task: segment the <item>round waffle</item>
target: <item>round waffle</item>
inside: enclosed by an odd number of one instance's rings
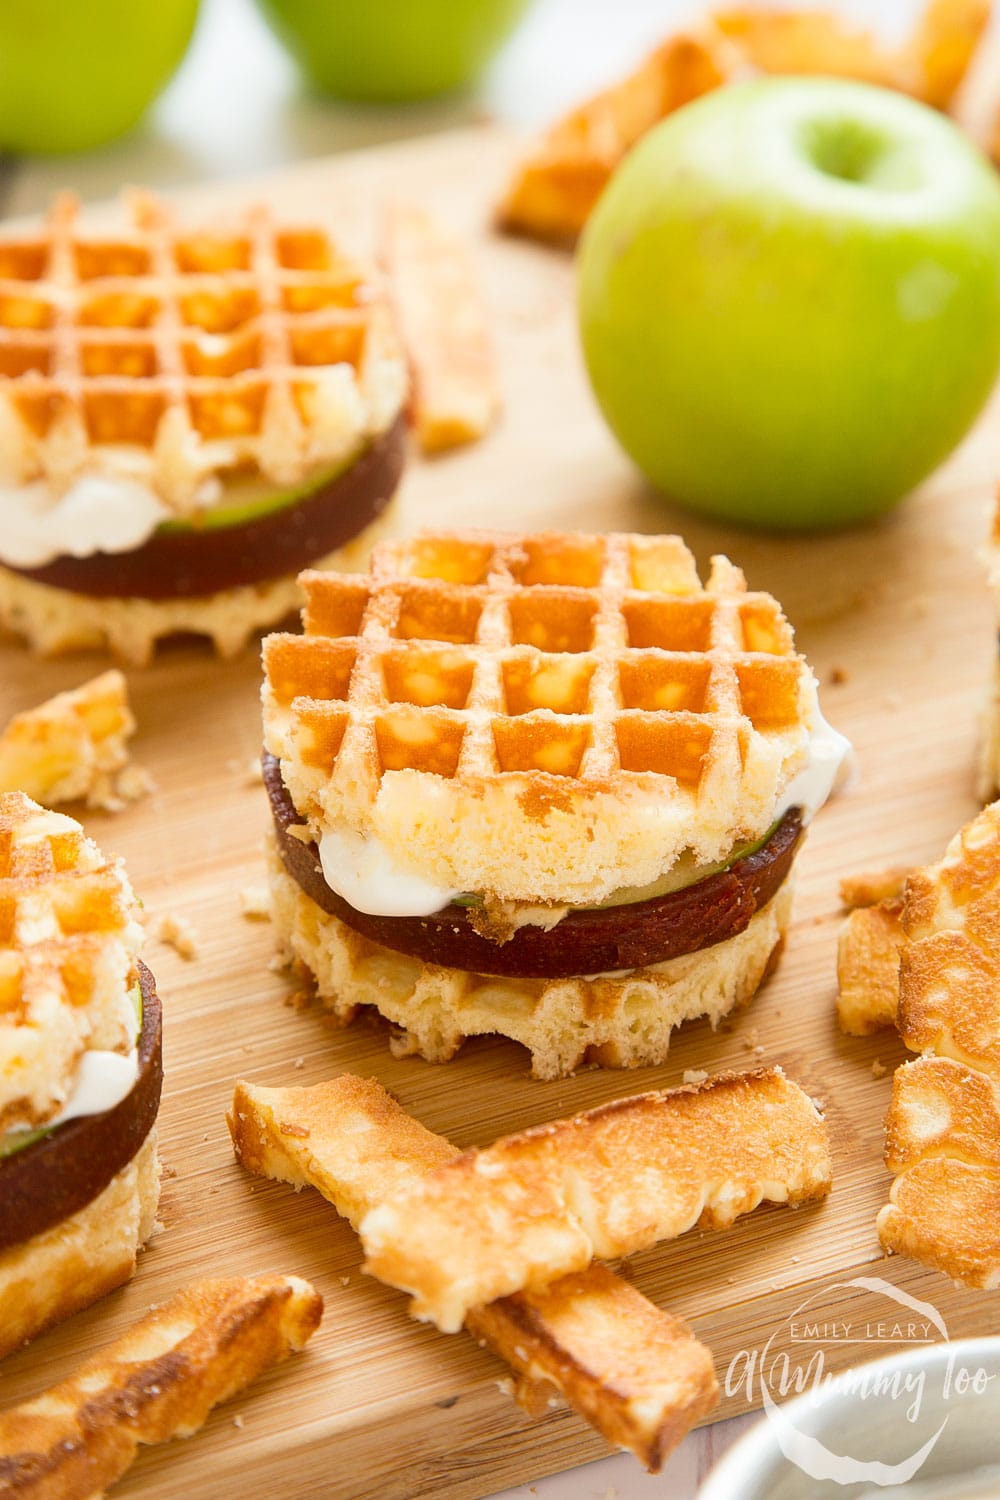
[[[0,239],[0,486],[51,495],[54,555],[30,558],[0,540],[0,620],[48,650],[101,639],[102,604],[87,611],[87,597],[108,595],[107,580],[97,567],[93,588],[87,583],[86,556],[57,507],[79,482],[98,480],[139,487],[152,507],[147,537],[160,523],[212,523],[212,511],[228,503],[228,481],[261,481],[276,492],[327,488],[329,514],[310,523],[319,541],[304,558],[311,563],[363,532],[387,505],[398,478],[402,449],[398,435],[370,497],[353,498],[350,536],[338,534],[339,482],[363,454],[397,429],[407,388],[406,363],[380,277],[347,257],[322,228],[277,225],[264,207],[255,207],[227,226],[190,231],[177,225],[165,206],[147,195],[133,194],[128,229],[96,235],[80,228],[75,200],[59,198],[42,229]],[[301,553],[280,563],[296,528],[279,526],[267,544],[258,544],[254,528],[224,521],[235,554],[245,551],[240,573],[208,588],[190,582],[199,569],[179,568],[156,635],[201,628],[225,642],[277,621],[276,592],[304,562]],[[205,619],[205,601],[247,585],[259,585],[260,610],[252,591],[234,601],[243,629]],[[160,601],[157,591],[135,586],[135,566],[122,598]],[[64,598],[62,628],[52,629],[51,585]],[[150,554],[148,572],[162,592],[163,560]],[[58,569],[72,553],[73,582],[67,586]],[[141,540],[127,543],[130,565],[141,552]],[[116,646],[123,632],[117,627],[102,636]]]
[[[677,537],[547,534],[525,537],[469,532],[426,534],[377,546],[368,576],[304,573],[304,635],[273,635],[265,641],[264,738],[312,840],[330,829],[349,829],[379,840],[399,869],[456,892],[482,893],[498,901],[582,905],[604,901],[622,887],[652,884],[685,852],[702,865],[726,859],[737,842],[761,837],[772,824],[783,789],[808,759],[810,733],[818,718],[815,683],[776,601],[747,589],[740,571],[719,557],[702,586],[690,553]]]

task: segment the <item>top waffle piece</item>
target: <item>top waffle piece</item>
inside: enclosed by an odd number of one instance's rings
[[[218,475],[237,468],[256,471],[279,486],[290,485],[351,455],[369,434],[384,430],[399,410],[406,387],[405,364],[378,279],[345,256],[323,229],[279,226],[264,207],[253,207],[232,227],[183,230],[157,200],[137,193],[129,199],[131,224],[121,232],[86,232],[78,226],[78,205],[70,196],[58,198],[43,227],[0,238],[0,478],[19,484],[43,477],[58,492],[83,472],[111,473],[147,483],[170,509],[183,516],[216,499]]]
[[[108,861],[72,818],[45,810],[19,792],[0,794],[0,1132],[15,1126],[42,1126],[64,1104],[83,1051],[90,1048],[127,1052],[134,1043],[135,1013],[129,989],[135,978],[135,962],[142,936],[137,904],[121,863]]]
[[[313,838],[331,824],[378,836],[399,866],[453,890],[491,892],[503,900],[587,903],[603,899],[622,886],[651,883],[686,849],[703,862],[726,858],[737,840],[761,836],[772,823],[781,791],[804,763],[817,710],[815,683],[776,601],[765,593],[748,593],[741,573],[724,558],[715,558],[707,585],[701,585],[690,553],[678,537],[552,533],[525,536],[470,532],[431,532],[376,547],[368,577],[307,572],[299,579],[307,596],[303,635],[275,634],[265,642],[265,741]]]
[[[883,1246],[935,1266],[965,1286],[1000,1287],[1000,1153],[997,1146],[1000,1117],[1000,804],[990,805],[955,836],[939,864],[909,872],[901,895],[869,909],[885,926],[886,938],[880,946],[866,945],[861,927],[841,951],[840,988],[861,992],[856,980],[868,970],[872,997],[870,1027],[856,998],[851,1007],[852,1030],[873,1029],[896,999],[896,1022],[905,1045],[923,1056],[897,1069],[886,1125],[886,1163],[897,1178],[876,1223]]]

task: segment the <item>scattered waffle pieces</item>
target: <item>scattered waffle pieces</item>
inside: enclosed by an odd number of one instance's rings
[[[884,1249],[907,1254],[939,1269],[964,1286],[988,1288],[1000,1287],[1000,1158],[997,1147],[1000,1130],[1000,804],[992,804],[957,834],[939,864],[909,872],[902,896],[851,914],[841,948],[841,984],[859,1031],[874,1029],[872,1022],[888,1013],[895,984],[897,1027],[906,1046],[923,1056],[897,1069],[886,1127],[886,1163],[896,1178],[876,1223]],[[857,933],[879,934],[866,950]],[[866,965],[869,1012],[865,1017]]]
[[[815,681],[774,598],[747,590],[742,574],[721,556],[702,586],[689,550],[678,537],[549,533],[524,536],[471,532],[431,532],[376,548],[368,576],[305,573],[304,635],[276,634],[265,641],[264,737],[310,842],[332,830],[375,838],[396,867],[441,889],[482,894],[484,921],[513,927],[527,906],[554,925],[570,905],[600,904],[621,889],[656,882],[685,851],[698,864],[727,860],[738,841],[767,834],[782,791],[806,760],[817,714]],[[677,1022],[707,1013],[714,1022],[753,996],[780,944],[791,912],[790,876],[742,930],[723,941],[637,968],[553,980],[505,979],[502,965],[478,977],[442,962],[402,961],[390,941],[363,939],[336,915],[328,916],[276,862],[272,878],[277,932],[346,1022],[359,1003],[372,1004],[405,1031],[409,1048],[437,1061],[452,1056],[465,1035],[500,1031],[529,1046],[537,1076],[557,1076],[587,1057],[615,1067],[662,1060]]]
[[[901,924],[902,898],[888,898],[870,906],[860,906],[850,912],[839,939],[837,1016],[841,1029],[849,1035],[867,1035],[895,1025],[897,1017],[899,960],[903,937]]]
[[[841,902],[848,909],[871,906],[879,902],[890,901],[900,898],[912,867],[898,866],[875,871],[845,876],[840,880],[839,891]]]
[[[484,305],[471,255],[465,243],[417,208],[396,203],[386,209],[383,252],[401,332],[410,362],[413,380],[411,412],[418,441],[425,453],[433,453],[478,440],[491,428],[500,407],[499,388]]]
[[[497,223],[504,229],[558,242],[575,240],[612,173],[629,149],[658,122],[682,105],[728,81],[740,64],[737,55],[715,28],[673,37],[654,51],[625,79],[591,98],[553,126],[517,172],[497,210]]]
[[[135,731],[135,721],[129,706],[125,678],[113,669],[14,717],[0,734],[0,791],[20,790],[33,800],[50,805],[84,799],[87,806],[113,812],[152,789],[152,781],[140,768],[130,765],[126,741]]]
[[[165,913],[159,918],[155,931],[158,940],[174,949],[177,954],[186,961],[194,961],[198,955],[198,936],[197,929],[188,919],[173,913]]]
[[[310,1284],[293,1276],[200,1281],[151,1311],[127,1333],[86,1362],[67,1380],[29,1401],[0,1413],[0,1482],[9,1500],[94,1500],[127,1471],[141,1447],[191,1435],[202,1426],[212,1408],[242,1390],[265,1369],[303,1347],[320,1323],[323,1303]]]
[[[467,1151],[370,1211],[359,1226],[369,1272],[412,1294],[411,1313],[449,1333],[457,1330],[470,1309],[517,1291],[544,1291],[558,1276],[581,1271],[596,1257],[613,1260],[682,1234],[696,1225],[723,1229],[765,1200],[795,1204],[824,1196],[830,1189],[831,1171],[827,1131],[817,1110],[803,1091],[776,1068],[745,1074],[721,1074],[704,1084],[632,1097],[501,1139],[490,1148]]]
[[[496,214],[502,228],[548,240],[574,240],[615,167],[643,135],[678,107],[715,88],[758,73],[837,75],[904,91],[938,108],[946,109],[961,84],[990,18],[990,0],[930,0],[910,38],[897,50],[882,45],[871,32],[855,29],[834,13],[755,6],[714,11],[697,30],[673,36],[649,55],[628,78],[594,96],[552,127],[515,176]]]
[[[710,1354],[681,1321],[657,1309],[618,1276],[601,1266],[555,1281],[545,1294],[506,1298],[468,1313],[466,1329],[511,1364],[519,1376],[517,1398],[535,1414],[546,1409],[556,1391],[615,1446],[628,1448],[654,1472],[695,1421],[713,1408],[719,1397]],[[312,1184],[357,1228],[367,1212],[388,1196],[418,1185],[426,1174],[460,1156],[458,1150],[414,1121],[375,1081],[347,1074],[309,1088],[269,1089],[243,1082],[237,1083],[229,1122],[237,1157],[248,1170],[300,1187]]]

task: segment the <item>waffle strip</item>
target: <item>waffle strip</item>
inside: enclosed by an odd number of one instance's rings
[[[725,857],[738,838],[763,834],[771,822],[781,787],[804,760],[816,686],[775,600],[747,590],[739,570],[717,557],[706,587],[699,583],[691,555],[678,537],[428,533],[377,547],[368,577],[305,573],[304,636],[274,635],[265,642],[265,743],[278,758],[293,802],[316,839],[331,825],[379,836],[401,865],[447,888],[493,893],[500,899],[579,903],[604,899],[622,885],[652,882],[684,848],[706,861]]]
[[[67,195],[57,200],[43,230],[0,239],[0,419],[15,483],[43,477],[59,491],[84,471],[110,472],[146,482],[179,515],[204,507],[204,480],[233,468],[251,466],[278,485],[293,484],[321,467],[347,459],[370,434],[385,430],[400,408],[406,384],[405,366],[380,282],[342,254],[323,229],[279,227],[262,206],[249,212],[236,227],[191,232],[178,228],[168,210],[148,194],[130,198],[130,229],[99,238],[78,231],[78,205]]]
[[[745,1074],[721,1074],[706,1083],[619,1100],[583,1114],[503,1138],[489,1148],[468,1150],[370,1211],[359,1226],[368,1272],[412,1294],[411,1312],[447,1332],[456,1332],[469,1310],[515,1292],[545,1290],[558,1276],[585,1270],[593,1258],[616,1259],[682,1234],[698,1223],[722,1229],[766,1200],[793,1204],[824,1196],[830,1188],[830,1157],[826,1128],[810,1099],[776,1067]]]
[[[0,1491],[11,1500],[95,1500],[128,1470],[142,1446],[191,1435],[201,1427],[213,1407],[243,1389],[265,1369],[305,1346],[322,1317],[322,1300],[309,1283],[295,1277],[271,1276],[197,1282],[150,1311],[121,1337],[89,1359],[59,1385],[0,1414]]]
[[[597,1266],[558,1281],[544,1294],[506,1298],[468,1314],[465,1327],[512,1365],[520,1379],[518,1398],[532,1410],[545,1410],[552,1386],[613,1445],[628,1448],[654,1472],[691,1426],[715,1406],[718,1396],[710,1355],[680,1320],[653,1307],[641,1294],[607,1269]],[[357,1228],[364,1215],[390,1193],[418,1184],[426,1173],[460,1156],[458,1150],[408,1116],[375,1080],[346,1075],[308,1088],[269,1089],[239,1081],[229,1122],[237,1156],[247,1169],[298,1187],[313,1185]]]
[[[0,794],[0,1131],[15,1125],[39,1126],[58,1111],[66,1097],[83,1050],[90,1048],[128,1052],[133,1044],[136,1017],[128,990],[135,977],[135,962],[142,936],[135,899],[121,864],[107,861],[74,820],[41,808],[19,792]]]

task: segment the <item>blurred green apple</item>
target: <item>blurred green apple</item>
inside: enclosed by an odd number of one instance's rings
[[[322,90],[343,99],[390,102],[426,98],[458,88],[476,77],[515,25],[531,0],[258,0],[265,15],[311,81]]]
[[[0,148],[17,153],[59,153],[85,150],[114,139],[132,128],[175,71],[191,39],[199,0],[0,0]]]
[[[1000,357],[1000,187],[994,170],[946,118],[900,95],[845,81],[793,79],[737,84],[687,106],[650,133],[616,172],[586,227],[579,255],[579,313],[585,357],[598,402],[621,443],[656,486],[685,506],[736,521],[767,527],[814,528],[851,522],[886,510],[940,462],[964,435],[991,390]]]

